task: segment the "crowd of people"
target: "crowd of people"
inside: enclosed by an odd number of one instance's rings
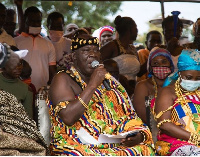
[[[131,17],[123,17],[119,15],[114,19],[114,27],[107,25],[99,27],[97,37],[92,32],[93,26],[80,28],[76,24],[70,23],[65,26],[64,16],[59,12],[51,12],[47,18],[47,36],[41,33],[42,13],[36,6],[27,7],[23,12],[23,0],[14,0],[17,10],[8,9],[0,2],[0,133],[0,155],[35,155],[43,156],[47,155],[96,156],[153,156],[157,155],[162,156],[170,155],[175,156],[200,156],[200,69],[199,32],[200,28],[199,19],[193,25],[194,42],[181,45],[179,42],[184,24],[179,18],[176,23],[173,16],[168,16],[163,20],[162,25],[164,40],[161,33],[156,30],[148,32],[146,38],[146,48],[138,50],[133,44],[137,37],[138,30],[137,25]],[[16,28],[16,14],[18,18],[18,28]],[[29,53],[24,53],[27,49]]]

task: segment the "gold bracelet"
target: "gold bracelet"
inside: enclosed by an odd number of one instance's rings
[[[143,136],[143,142],[142,142],[143,144],[146,140],[146,136],[145,132],[141,131],[140,132]]]
[[[157,125],[158,129],[163,123],[170,122],[172,121],[169,119],[164,119],[164,120],[159,122]]]
[[[82,105],[87,109],[88,109],[88,105],[78,96],[78,98]]]
[[[55,115],[57,115],[62,109],[66,108],[69,103],[69,101],[62,101],[60,102],[56,105],[56,106],[54,110],[55,111]]]
[[[198,146],[199,142],[198,139],[199,137],[197,133],[195,133],[191,132],[190,137],[188,141],[188,143],[194,144],[194,145]]]
[[[111,77],[111,74],[109,72],[105,74],[105,78],[108,79],[112,78]]]

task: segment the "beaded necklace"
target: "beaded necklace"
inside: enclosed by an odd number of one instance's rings
[[[180,88],[180,79],[179,77],[175,84],[175,92],[177,97],[178,97],[177,101],[181,103],[179,104],[186,106],[185,108],[186,112],[189,116],[190,117],[191,117],[194,122],[199,123],[200,123],[200,117],[197,117],[197,118],[193,115],[191,110],[187,104],[188,104],[188,102],[185,97],[185,96],[190,95],[193,93],[195,93],[200,99],[199,95],[200,97],[200,95],[199,91],[195,90],[196,91],[192,92],[185,91],[184,90]],[[184,96],[183,93],[183,91],[184,92]]]
[[[154,97],[157,98],[157,94],[158,92],[157,88],[157,84],[154,78],[154,76],[152,76],[152,81],[154,85],[155,94]],[[154,116],[154,118],[156,114],[155,113],[155,101],[154,104],[152,108],[152,113]]]
[[[154,85],[155,94],[155,98],[157,98],[158,89],[157,88],[157,84],[154,78],[154,76],[152,76],[152,81]]]
[[[120,51],[120,53],[125,54],[126,54],[126,50],[125,49],[121,44],[120,40],[119,39],[115,40],[117,41]]]
[[[121,55],[122,54],[127,54],[127,52],[123,46],[122,45],[119,39],[116,40],[120,50]],[[129,45],[131,44],[127,45],[132,49],[130,50],[134,50],[132,46]]]
[[[96,101],[97,102],[102,102],[103,98],[102,100],[102,96],[106,91],[106,89],[102,83],[101,85],[97,87],[97,91],[96,89],[95,92],[93,96],[92,95],[92,99]],[[84,89],[87,85],[81,78],[81,77],[76,69],[72,66],[71,68],[72,74],[76,77],[76,81],[81,84],[83,91]]]

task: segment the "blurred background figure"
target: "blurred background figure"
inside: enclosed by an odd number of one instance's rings
[[[105,69],[118,81],[119,81],[126,90],[129,95],[132,93],[129,91],[133,91],[130,89],[135,87],[129,86],[128,81],[128,79],[124,76],[120,74],[119,73],[119,68],[117,62],[112,59],[107,59],[109,60],[106,60],[103,62],[104,66]]]
[[[4,29],[3,27],[6,21],[6,10],[7,10],[5,6],[1,3],[0,4],[0,42],[2,43],[6,43],[11,46],[11,45],[16,46],[16,44],[12,36],[7,33]]]
[[[111,41],[100,49],[102,60],[112,59],[116,61],[118,65],[119,69],[119,73],[125,76],[128,80],[129,86],[135,86],[136,78],[136,76],[141,76],[145,73],[143,69],[146,69],[146,65],[142,66],[140,64],[137,51],[135,47],[133,45],[133,41],[135,41],[137,37],[137,33],[138,31],[137,26],[135,22],[132,18],[128,17],[121,17],[119,14],[115,19],[114,23],[115,25],[116,30],[119,34],[119,38],[115,39],[116,40]],[[134,89],[134,88],[133,88],[132,93],[133,95]]]
[[[38,112],[36,107],[35,104],[36,94],[37,92],[35,86],[32,84],[31,79],[32,70],[28,62],[27,62],[23,59],[21,59],[23,66],[21,73],[19,77],[19,79],[23,82],[28,85],[32,92],[33,96],[33,101],[32,105],[33,111],[33,119],[35,120],[36,124],[38,124],[38,120],[37,115]]]
[[[139,60],[141,65],[146,64],[147,66],[147,63],[150,51],[156,46],[162,44],[162,37],[161,33],[155,30],[148,32],[146,38],[145,45],[146,43],[146,48],[144,49],[140,49],[138,52]],[[147,79],[147,75],[148,75],[147,69],[144,70],[147,72],[140,77],[137,77],[137,82],[141,81],[142,80]]]
[[[100,46],[102,47],[108,43],[109,42],[113,40],[113,38],[114,28],[110,26],[104,26],[99,29],[99,34]]]
[[[12,9],[6,9],[6,20],[3,26],[4,30],[10,35],[13,37],[17,36],[14,34],[16,27],[16,12]]]
[[[200,19],[199,17],[193,25],[193,29],[194,41],[191,43],[189,43],[182,46],[185,48],[192,49],[196,49],[200,50]]]
[[[4,72],[0,73],[0,89],[1,89],[12,94],[17,98],[19,102],[21,102],[31,119],[33,119],[33,105],[32,107],[33,101],[33,95],[31,90],[28,86],[28,85],[22,82],[19,78],[23,68],[23,61],[20,59],[16,58],[11,58],[7,61],[5,65],[2,69],[2,71]]]
[[[78,29],[79,28],[76,24],[72,23],[71,23],[67,25],[66,25],[64,37],[66,37],[72,39],[73,37],[74,31]]]
[[[49,35],[46,37],[45,38],[50,41],[54,46],[56,54],[57,71],[58,70],[63,68],[65,69],[69,69],[72,63],[71,54],[71,40],[67,38],[63,37],[64,31],[64,17],[61,13],[57,12],[54,12],[50,14],[49,15],[47,18],[47,26]]]

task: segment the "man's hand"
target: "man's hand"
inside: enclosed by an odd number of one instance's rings
[[[97,66],[99,67],[95,68],[91,76],[90,80],[88,84],[88,86],[92,86],[91,87],[96,89],[103,81],[105,79],[105,75],[107,72],[105,68],[103,67],[105,66],[100,65],[102,66]]]
[[[144,137],[143,136],[139,131],[137,134],[127,138],[123,139],[122,139],[121,143],[125,146],[130,147],[140,144],[143,140]]]

